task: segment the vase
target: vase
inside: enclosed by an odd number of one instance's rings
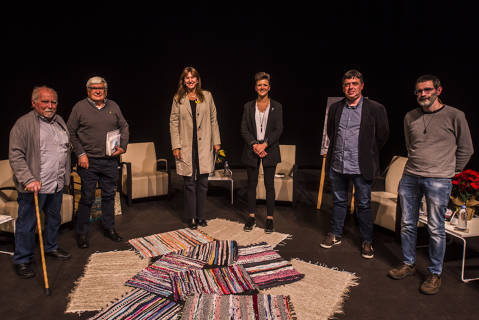
[[[451,197],[451,201],[457,206],[456,211],[458,211],[462,205],[466,205],[467,216],[467,220],[471,220],[474,217],[476,209],[476,206],[479,205],[479,201],[472,199],[469,200],[464,203],[463,201],[456,197]]]

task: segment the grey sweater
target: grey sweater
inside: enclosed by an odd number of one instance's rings
[[[88,157],[97,158],[101,158],[106,157],[106,136],[107,132],[119,129],[121,135],[120,142],[120,146],[126,151],[129,138],[129,127],[120,110],[119,106],[113,100],[107,100],[103,108],[99,109],[87,98],[76,103],[73,108],[67,123],[74,152],[78,156],[86,153]]]
[[[462,111],[447,105],[433,113],[424,113],[421,108],[417,108],[407,113],[404,119],[404,130],[406,145],[408,152],[408,159],[404,172],[411,175],[424,177],[451,178],[458,172],[463,170],[472,155],[474,151],[471,136],[465,115]]]
[[[18,119],[10,131],[9,146],[9,161],[14,174],[13,181],[18,192],[25,192],[25,186],[31,182],[36,181],[41,181],[40,148],[40,120],[37,112],[33,110]],[[70,182],[70,154],[69,151],[65,164],[64,186],[68,186]],[[59,115],[55,115],[54,119],[65,131],[68,135],[67,127],[64,121]]]

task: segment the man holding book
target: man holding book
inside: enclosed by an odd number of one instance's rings
[[[77,169],[81,179],[81,197],[79,203],[76,227],[77,243],[80,248],[89,248],[88,237],[91,206],[95,200],[96,183],[101,187],[101,198],[102,220],[105,236],[118,243],[123,240],[114,229],[114,207],[115,189],[118,177],[118,156],[126,151],[129,138],[129,128],[117,103],[107,98],[107,82],[101,77],[95,76],[88,80],[86,86],[88,97],[76,103],[73,108],[67,123],[70,133],[74,151],[78,158],[78,164]]]

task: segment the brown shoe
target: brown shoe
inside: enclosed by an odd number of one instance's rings
[[[396,280],[404,279],[406,277],[415,273],[415,265],[402,264],[400,267],[396,268],[393,269],[388,272],[388,275],[392,278]]]
[[[372,259],[374,256],[374,249],[373,251],[372,243],[367,241],[363,241],[361,248],[361,253],[363,258],[370,259]]]
[[[430,273],[427,278],[422,284],[420,288],[420,290],[423,294],[432,295],[438,293],[441,285],[441,279],[439,275]]]
[[[341,239],[340,237],[336,237],[333,233],[329,232],[326,236],[324,240],[320,243],[320,246],[323,248],[328,249],[334,246],[335,245],[340,245],[341,243]]]

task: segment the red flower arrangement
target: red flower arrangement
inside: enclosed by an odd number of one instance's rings
[[[475,200],[476,197],[479,197],[479,173],[473,170],[469,169],[459,173],[455,175],[452,181],[453,186],[452,191],[452,196],[458,198],[465,204],[470,200]]]

